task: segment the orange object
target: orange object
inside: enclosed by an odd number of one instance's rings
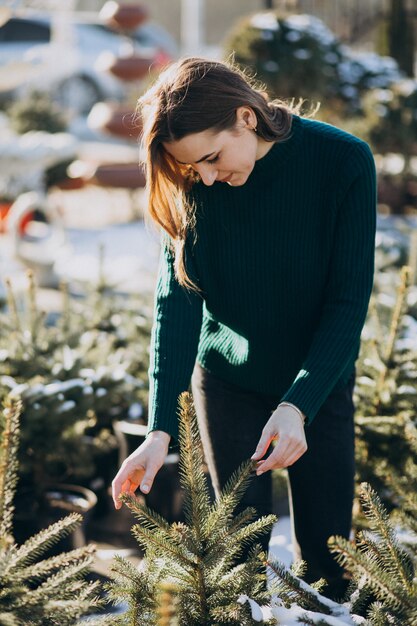
[[[10,202],[0,202],[0,233],[5,233],[7,229],[7,219],[10,208],[13,204],[10,200]]]

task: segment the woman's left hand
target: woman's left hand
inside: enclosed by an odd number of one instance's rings
[[[288,467],[297,461],[304,453],[307,449],[304,427],[301,417],[295,409],[288,405],[278,406],[264,427],[260,440],[252,459],[258,461],[256,474],[260,475],[268,470]],[[276,444],[272,452],[266,459],[262,459],[274,439]]]

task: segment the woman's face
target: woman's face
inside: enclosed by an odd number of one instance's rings
[[[256,116],[252,109],[246,107],[237,108],[237,119],[235,128],[218,132],[210,130],[188,135],[177,141],[163,143],[164,149],[180,163],[190,165],[200,176],[204,184],[211,185],[216,181],[223,182],[233,186],[239,186],[245,183],[253,169],[256,160],[265,155],[273,144],[265,141],[255,134]]]

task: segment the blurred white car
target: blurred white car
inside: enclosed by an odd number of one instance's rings
[[[152,57],[157,55],[160,61],[167,62],[177,56],[176,41],[161,27],[151,22],[145,23],[136,30],[132,38],[128,38],[111,30],[99,22],[97,16],[74,13],[72,17],[74,21],[60,20],[58,14],[54,17],[46,16],[12,17],[0,27],[0,92],[21,93],[22,89],[37,89],[49,91],[63,107],[82,114],[88,113],[93,104],[104,99],[122,100],[126,92],[123,83],[110,75],[97,70],[97,59],[104,52],[110,52],[116,55],[124,53],[129,46]]]

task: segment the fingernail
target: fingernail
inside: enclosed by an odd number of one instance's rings
[[[264,473],[263,472],[263,471],[260,470],[256,472],[256,475],[259,476]]]
[[[147,493],[149,492],[149,485],[145,484],[141,486],[141,488],[142,492]]]

